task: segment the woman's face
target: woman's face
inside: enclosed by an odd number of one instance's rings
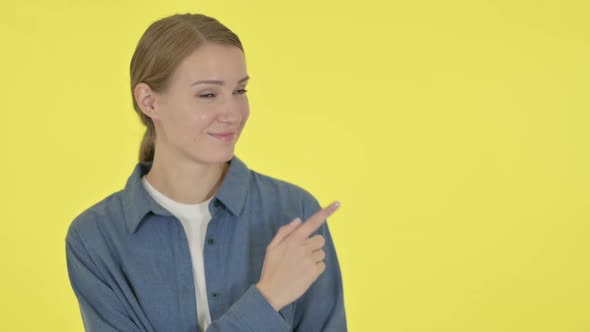
[[[163,93],[155,93],[154,106],[156,118],[152,117],[157,132],[158,148],[166,148],[168,157],[179,157],[204,163],[218,163],[230,160],[234,154],[235,145],[249,116],[249,104],[245,89],[247,82],[247,73],[244,55],[240,49],[233,46],[214,44],[204,44],[181,62],[172,76],[168,90]],[[218,134],[229,134],[224,137]]]

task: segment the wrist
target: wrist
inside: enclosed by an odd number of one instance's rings
[[[270,293],[266,288],[264,288],[266,287],[259,282],[255,284],[255,285],[258,290],[261,294],[266,300],[273,308],[277,312],[282,309],[283,306],[279,305],[273,298]]]

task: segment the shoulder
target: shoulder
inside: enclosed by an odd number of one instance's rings
[[[290,210],[297,210],[300,217],[306,218],[320,209],[320,205],[317,199],[307,188],[289,181],[255,171],[250,169],[252,189],[262,200],[267,201],[274,202],[277,206],[286,207]]]
[[[122,191],[117,191],[101,199],[77,214],[70,223],[67,230],[66,237],[66,242],[79,242],[90,245],[92,241],[96,241],[108,230],[121,226],[123,217],[122,212],[122,204],[121,195]]]
[[[258,186],[265,190],[267,194],[284,195],[288,195],[294,198],[309,200],[314,200],[315,198],[307,189],[301,186],[283,179],[266,174],[264,174],[254,170],[250,170],[252,182],[257,186]]]

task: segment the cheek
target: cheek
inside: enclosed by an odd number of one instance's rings
[[[208,128],[213,121],[213,117],[211,112],[198,112],[193,115],[191,121],[191,127],[195,130],[199,130],[197,131],[201,132],[205,129]]]
[[[249,108],[246,108],[242,114],[243,118],[243,121],[241,122],[245,123],[248,119],[250,114],[250,112]]]

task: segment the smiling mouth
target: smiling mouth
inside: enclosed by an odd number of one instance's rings
[[[232,132],[228,133],[220,133],[216,134],[212,133],[209,133],[209,135],[220,140],[225,141],[232,141],[234,138],[236,134],[235,132]]]

